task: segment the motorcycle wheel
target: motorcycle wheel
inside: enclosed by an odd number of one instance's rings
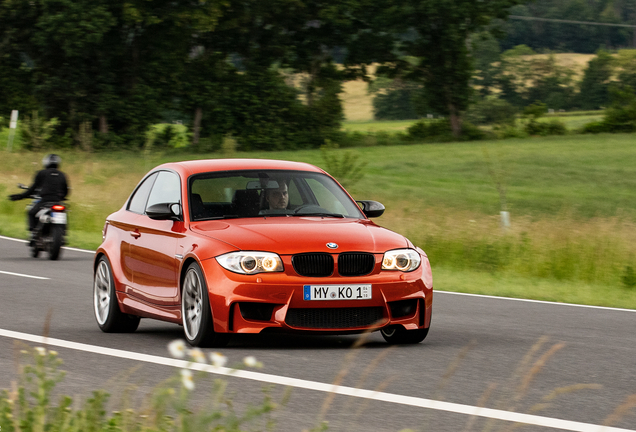
[[[37,245],[33,245],[31,248],[31,257],[36,258],[38,258],[40,251],[40,250]]]
[[[49,259],[52,260],[56,260],[59,258],[63,241],[63,227],[54,225],[50,228]]]

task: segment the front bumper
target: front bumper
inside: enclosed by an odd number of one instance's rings
[[[402,325],[408,330],[429,327],[432,307],[432,288],[431,284],[430,269],[427,259],[417,270],[407,273],[381,270],[379,261],[370,275],[356,277],[333,276],[316,278],[297,276],[286,258],[282,256],[286,271],[281,273],[242,275],[226,271],[213,259],[203,261],[202,266],[206,279],[212,312],[215,331],[226,333],[259,333],[265,330],[274,330],[342,334],[377,330],[388,325]],[[363,300],[305,300],[303,294],[305,285],[348,285],[353,284],[372,284],[372,298]]]

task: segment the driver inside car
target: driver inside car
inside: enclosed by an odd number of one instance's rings
[[[260,211],[259,214],[286,214],[289,201],[288,191],[288,187],[286,183],[282,181],[278,181],[278,187],[274,189],[267,189],[264,191],[265,195],[265,200],[268,208]]]

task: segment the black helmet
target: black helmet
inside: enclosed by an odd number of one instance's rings
[[[45,169],[52,168],[58,168],[58,167],[61,162],[61,157],[55,154],[49,154],[43,158],[42,163]]]

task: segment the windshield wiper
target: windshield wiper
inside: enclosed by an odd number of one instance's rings
[[[311,213],[299,213],[291,215],[293,216],[297,216],[301,217],[305,216],[318,217],[329,217],[340,218],[344,218],[347,216],[340,214],[333,213],[319,212],[313,212]]]
[[[230,219],[239,218],[239,215],[222,215],[224,216],[219,216],[203,218],[198,219],[195,221],[204,221],[215,220]]]

